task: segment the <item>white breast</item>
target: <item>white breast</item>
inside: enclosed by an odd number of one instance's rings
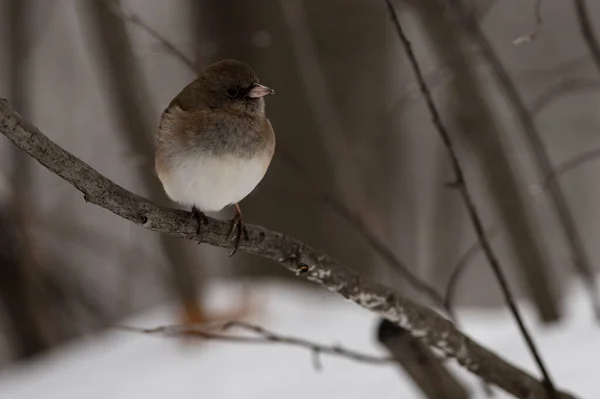
[[[167,169],[158,170],[159,177],[168,196],[174,201],[190,206],[194,205],[202,211],[218,211],[245,198],[258,184],[262,180],[270,160],[268,156],[264,155],[248,159],[240,158],[233,155],[220,156],[222,157],[204,156],[189,156],[176,162]]]

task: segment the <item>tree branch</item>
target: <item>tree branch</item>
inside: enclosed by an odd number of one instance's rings
[[[254,225],[247,225],[249,239],[241,243],[240,250],[275,261],[290,271],[318,284],[391,321],[428,345],[436,348],[449,357],[454,358],[468,370],[519,398],[531,398],[547,399],[545,388],[541,382],[521,369],[509,363],[460,332],[453,323],[427,307],[417,304],[383,285],[364,279],[332,258],[289,236]],[[10,105],[6,99],[0,98],[0,132],[44,166],[82,192],[85,200],[108,210],[147,229],[181,238],[202,241],[210,245],[223,248],[230,248],[234,245],[228,238],[229,222],[210,218],[202,228],[202,238],[196,234],[197,222],[189,212],[162,207],[119,186],[100,174],[87,164],[58,146],[18,114]],[[575,398],[567,393],[559,393],[559,399]]]
[[[452,271],[446,285],[444,296],[444,302],[446,307],[450,308],[454,308],[454,298],[457,286],[467,267],[471,263],[475,256],[481,252],[482,248],[480,242],[476,240],[464,253],[456,264],[456,265],[452,267]],[[487,238],[490,243],[495,236],[496,236],[499,231],[499,225],[494,225],[485,232]]]
[[[153,38],[158,41],[160,45],[164,47],[169,53],[177,58],[191,70],[195,73],[198,73],[200,67],[194,62],[176,46],[168,40],[160,33],[150,26],[137,15],[133,13],[127,13],[121,8],[120,4],[110,1],[104,0],[106,5],[109,9],[113,13],[124,20],[139,27],[140,28]]]
[[[600,80],[596,79],[582,78],[572,78],[568,79],[564,79],[550,86],[534,98],[529,105],[529,110],[534,117],[554,102],[567,94],[578,92],[596,92],[600,91]]]
[[[589,11],[585,0],[573,0],[582,36],[587,45],[594,64],[600,73],[600,45],[595,35]]]
[[[313,361],[317,371],[322,368],[319,357],[322,354],[337,356],[360,362],[376,365],[389,365],[394,363],[394,358],[372,355],[344,348],[338,345],[325,345],[300,338],[283,335],[250,323],[235,321],[231,321],[217,324],[189,326],[180,325],[162,326],[147,329],[127,326],[115,326],[116,328],[127,331],[174,336],[186,335],[203,339],[252,344],[281,344],[309,349],[313,356]],[[224,333],[233,329],[241,330],[254,335],[233,335]]]

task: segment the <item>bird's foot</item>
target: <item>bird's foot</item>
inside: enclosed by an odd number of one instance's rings
[[[239,247],[241,240],[243,234],[245,240],[248,241],[249,237],[247,230],[243,221],[241,211],[238,205],[236,203],[236,214],[232,219],[230,223],[230,228],[228,234],[228,238],[234,234],[235,238],[233,251],[229,254],[230,257],[234,255],[237,251]]]
[[[191,211],[192,217],[196,219],[197,223],[197,230],[196,232],[198,236],[198,244],[199,246],[202,242],[202,225],[207,223],[208,225],[209,221],[206,215],[195,206],[193,206]]]

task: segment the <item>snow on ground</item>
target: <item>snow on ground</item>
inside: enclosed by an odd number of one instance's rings
[[[117,331],[108,331],[64,347],[39,360],[19,365],[0,373],[0,399],[96,399],[233,398],[258,399],[355,398],[402,399],[422,398],[419,392],[394,366],[365,364],[326,355],[321,356],[323,368],[319,371],[314,368],[310,353],[305,349],[274,344],[258,345],[212,341],[201,344],[186,343],[174,338]],[[249,321],[284,335],[300,337],[326,344],[340,344],[345,347],[373,354],[385,354],[373,337],[378,320],[372,314],[324,290],[303,288],[275,283],[253,283],[247,286],[258,303],[259,312]],[[600,356],[600,326],[594,324],[589,305],[581,289],[575,286],[564,308],[568,315],[564,323],[551,329],[544,329],[536,324],[528,309],[524,309],[539,346],[553,376],[559,385],[582,398],[597,398],[600,391],[600,371],[596,361]],[[475,339],[513,362],[531,371],[535,369],[510,317],[505,311],[486,311],[462,308],[459,313],[463,328]],[[241,285],[216,283],[211,291],[210,302],[213,309],[224,309],[234,304],[241,291]],[[164,307],[121,323],[128,326],[154,327],[173,323],[170,310]],[[477,398],[484,397],[476,380],[458,367],[452,367],[462,376]]]

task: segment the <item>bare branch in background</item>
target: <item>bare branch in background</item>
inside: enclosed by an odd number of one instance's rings
[[[151,334],[174,336],[189,336],[196,337],[201,339],[250,344],[280,344],[304,348],[310,351],[313,357],[313,361],[316,369],[322,369],[319,357],[323,354],[336,356],[363,363],[378,365],[389,365],[394,363],[393,358],[366,354],[337,345],[325,345],[313,342],[309,340],[283,335],[253,324],[236,321],[229,321],[224,323],[190,326],[173,325],[146,329],[127,326],[113,326],[121,330]],[[247,334],[225,334],[231,330],[239,330]]]
[[[481,30],[477,22],[467,11],[459,0],[447,0],[461,25],[469,36],[478,46],[482,55],[486,59],[493,71],[499,84],[520,122],[530,147],[535,156],[536,165],[540,173],[544,178],[551,175],[553,170],[551,162],[540,134],[529,112],[507,72],[497,56],[493,48]],[[556,181],[552,180],[549,189],[549,195],[568,245],[574,265],[587,288],[596,318],[600,322],[600,298],[592,265],[583,243],[573,215],[561,186]]]
[[[161,34],[141,19],[138,15],[131,12],[125,12],[119,2],[111,0],[101,0],[105,2],[110,11],[129,23],[137,26],[143,30],[162,45],[169,53],[177,58],[193,72],[198,73],[200,67],[195,63],[175,45]]]
[[[249,239],[240,245],[240,250],[275,261],[290,271],[318,284],[391,321],[428,345],[438,349],[447,356],[454,358],[468,370],[519,398],[547,398],[545,385],[521,369],[512,365],[463,334],[449,321],[430,309],[411,301],[395,291],[361,277],[332,258],[291,237],[257,226],[247,225]],[[223,248],[232,248],[233,244],[228,238],[229,222],[210,218],[203,228],[202,238],[197,235],[197,221],[191,217],[189,212],[162,207],[115,184],[82,161],[59,147],[23,118],[11,107],[6,99],[0,99],[0,132],[44,166],[82,192],[85,199],[149,230],[195,241],[201,240],[210,245]],[[560,399],[575,399],[572,395],[565,393],[558,393]]]
[[[407,112],[413,109],[414,107],[422,98],[418,85],[414,82],[408,82],[401,93],[398,100],[389,108],[388,113],[393,114],[397,112]],[[443,86],[442,85],[451,81],[454,77],[453,73],[447,70],[446,66],[444,65],[426,74],[426,81],[431,88]]]
[[[571,171],[591,161],[594,161],[600,159],[600,148],[590,150],[586,151],[575,156],[564,162],[557,167],[553,175],[548,177],[548,179],[543,187],[545,190],[550,184],[549,180],[554,180],[566,173]]]
[[[516,73],[517,80],[530,81],[536,78],[548,79],[558,74],[563,75],[576,72],[576,70],[586,66],[589,62],[589,57],[584,55],[575,57],[558,65],[550,67],[536,68],[531,68],[520,71]],[[397,101],[389,108],[388,113],[393,114],[400,112],[406,113],[412,110],[422,98],[416,83],[412,82],[406,84]],[[443,64],[425,75],[427,83],[432,90],[452,81],[457,75],[448,69],[447,65]],[[475,57],[473,61],[478,69],[481,63]],[[468,55],[476,55],[478,52],[471,49]]]
[[[585,0],[573,0],[581,32],[584,40],[589,50],[594,63],[600,74],[600,44],[594,32],[594,28],[591,20],[589,11]]]
[[[404,31],[394,8],[390,0],[384,0],[390,13],[391,18],[420,87],[422,93],[424,97],[434,125],[447,150],[456,180],[455,185],[461,195],[470,219],[472,223],[481,246],[499,283],[508,306],[517,323],[520,330],[544,378],[544,386],[550,398],[557,397],[556,390],[533,339],[525,325],[498,260],[487,238],[480,218],[465,180],[463,171],[448,132],[441,120],[441,116],[433,100],[430,90],[425,81],[420,66],[412,49],[412,45]]]
[[[446,286],[444,297],[445,306],[453,308],[454,304],[454,298],[455,290],[466,269],[471,263],[476,255],[481,252],[482,248],[479,242],[474,242],[465,252],[453,268]],[[499,231],[498,226],[494,225],[485,232],[487,239],[490,241],[494,239]]]
[[[543,109],[547,107],[555,101],[561,98],[565,95],[574,92],[596,92],[600,91],[600,80],[596,79],[574,78],[562,80],[546,89],[533,100],[529,105],[529,111],[534,115],[539,114]]]
[[[420,94],[418,84],[411,82],[407,84],[405,89],[398,100],[389,110],[390,113],[397,112],[402,110],[409,105],[414,106],[416,102],[422,99]],[[444,65],[435,70],[426,74],[426,81],[430,87],[437,87],[447,82],[453,78],[452,72],[447,70]],[[479,20],[483,20],[498,2],[498,0],[486,0],[481,2],[475,14]]]

